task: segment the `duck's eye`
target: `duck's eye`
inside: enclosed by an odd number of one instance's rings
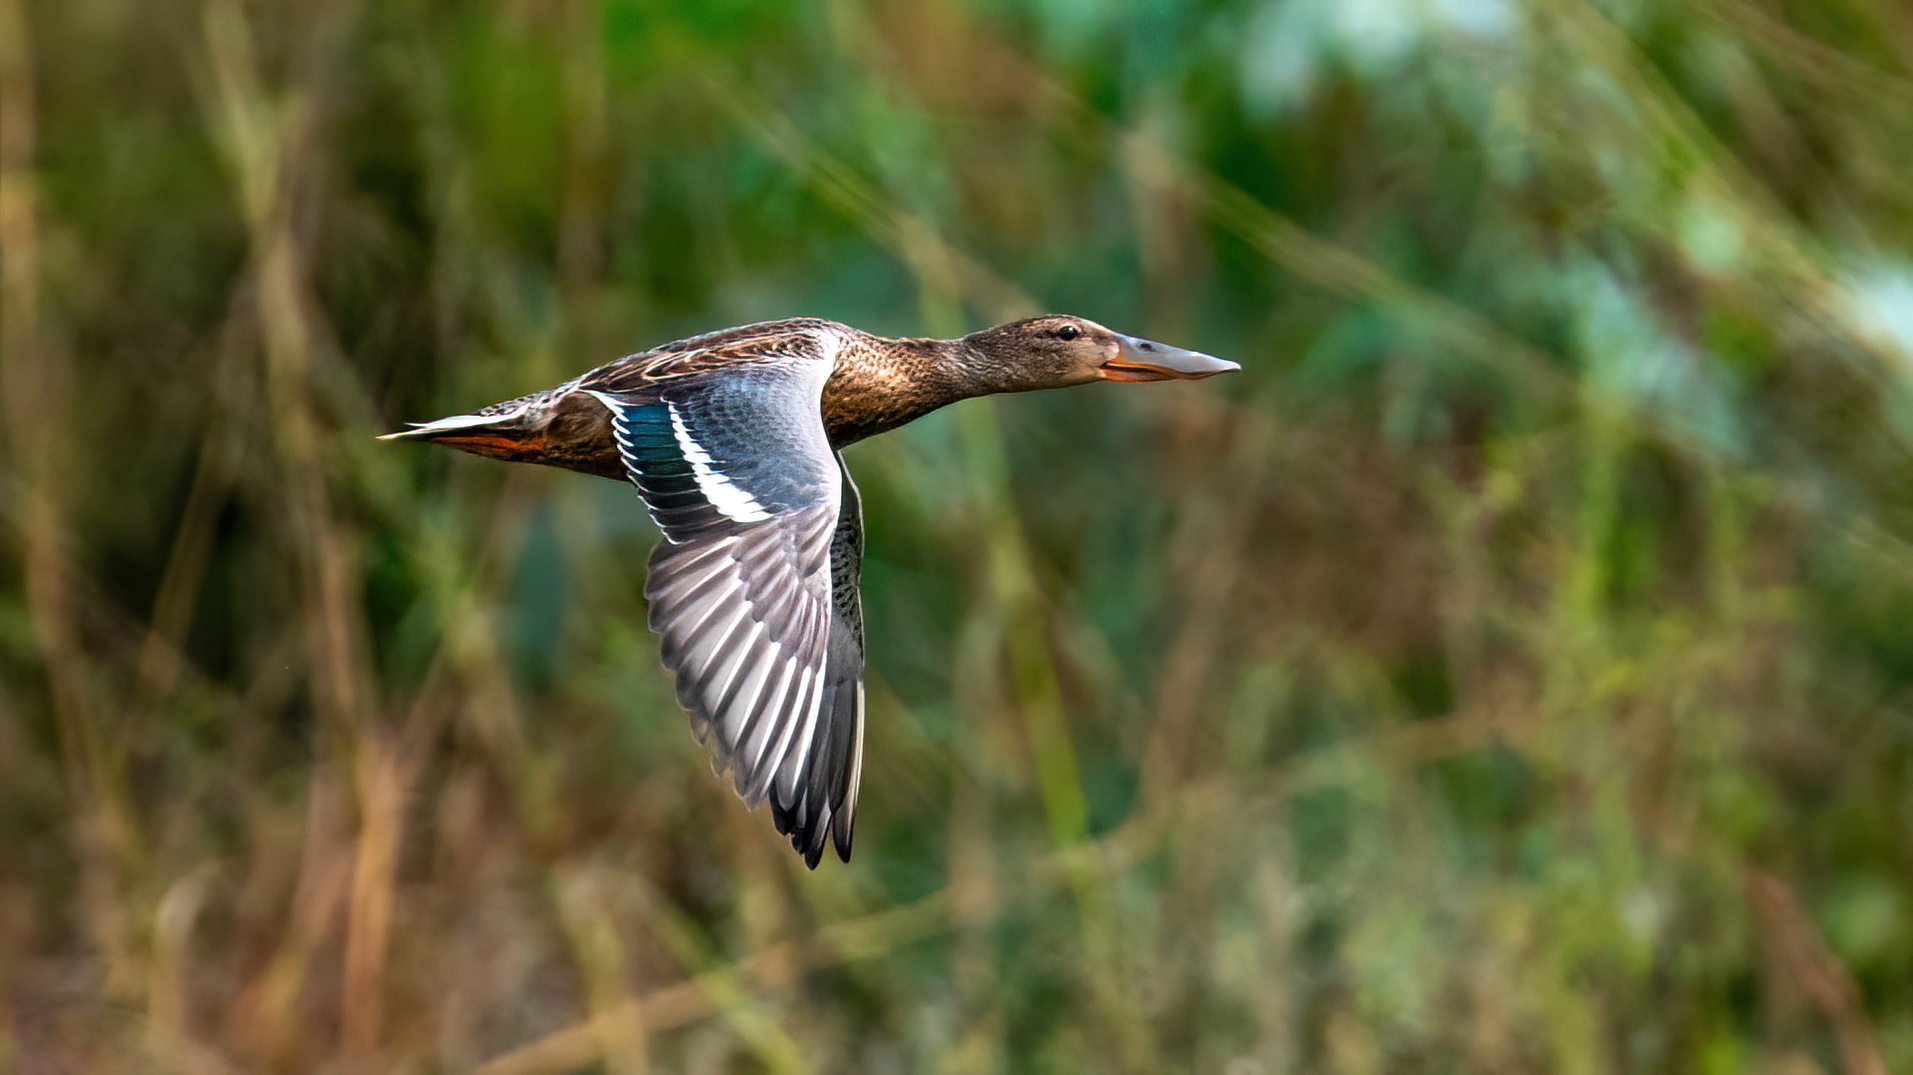
[[[1057,338],[1064,341],[1071,341],[1076,339],[1081,335],[1081,331],[1077,326],[1065,324],[1051,333]]]

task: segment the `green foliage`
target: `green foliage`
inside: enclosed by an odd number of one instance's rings
[[[1913,314],[1913,21],[1879,0],[1658,5],[1580,0],[743,3],[0,0],[0,866],[0,1070],[205,1071],[1087,1070],[1273,1072],[1913,1071],[1913,493]],[[869,513],[870,728],[857,861],[811,874],[707,772],[643,629],[644,512],[621,485],[371,440],[376,432],[544,387],[613,356],[711,327],[804,313],[898,335],[950,334],[1051,308],[1242,361],[1232,379],[974,401],[851,452]]]

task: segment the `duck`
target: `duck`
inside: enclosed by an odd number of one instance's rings
[[[749,809],[768,802],[774,827],[814,871],[828,842],[844,863],[850,861],[861,782],[865,713],[865,648],[859,583],[864,542],[860,499],[842,450],[963,399],[1115,381],[1129,383],[1200,379],[1241,369],[1235,362],[1119,333],[1082,317],[1051,314],[1009,322],[956,339],[885,338],[825,319],[797,318],[756,323],[681,339],[609,362],[553,388],[387,434],[383,439],[433,442],[483,457],[559,468],[632,483],[662,536],[647,562],[648,623],[696,736]]]

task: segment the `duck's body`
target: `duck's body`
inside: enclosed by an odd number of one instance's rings
[[[863,639],[857,584],[862,552],[861,505],[838,451],[963,398],[1111,380],[1137,381],[1204,377],[1239,368],[1233,363],[1121,335],[1081,318],[1050,316],[1015,322],[956,340],[885,339],[828,320],[798,319],[760,323],[681,340],[609,363],[556,388],[390,435],[437,441],[479,455],[552,466],[634,482],[666,539],[653,551],[646,583],[651,625],[697,734],[748,803],[770,799],[775,825],[814,868],[828,833],[841,859],[849,859],[861,767]]]

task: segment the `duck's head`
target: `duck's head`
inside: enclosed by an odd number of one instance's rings
[[[1022,391],[1069,386],[1103,380],[1132,382],[1203,378],[1240,369],[1238,363],[1122,334],[1083,318],[1066,315],[1047,315],[1004,324],[969,335],[963,341],[977,357],[995,368],[988,372],[1001,379],[1005,391]]]

